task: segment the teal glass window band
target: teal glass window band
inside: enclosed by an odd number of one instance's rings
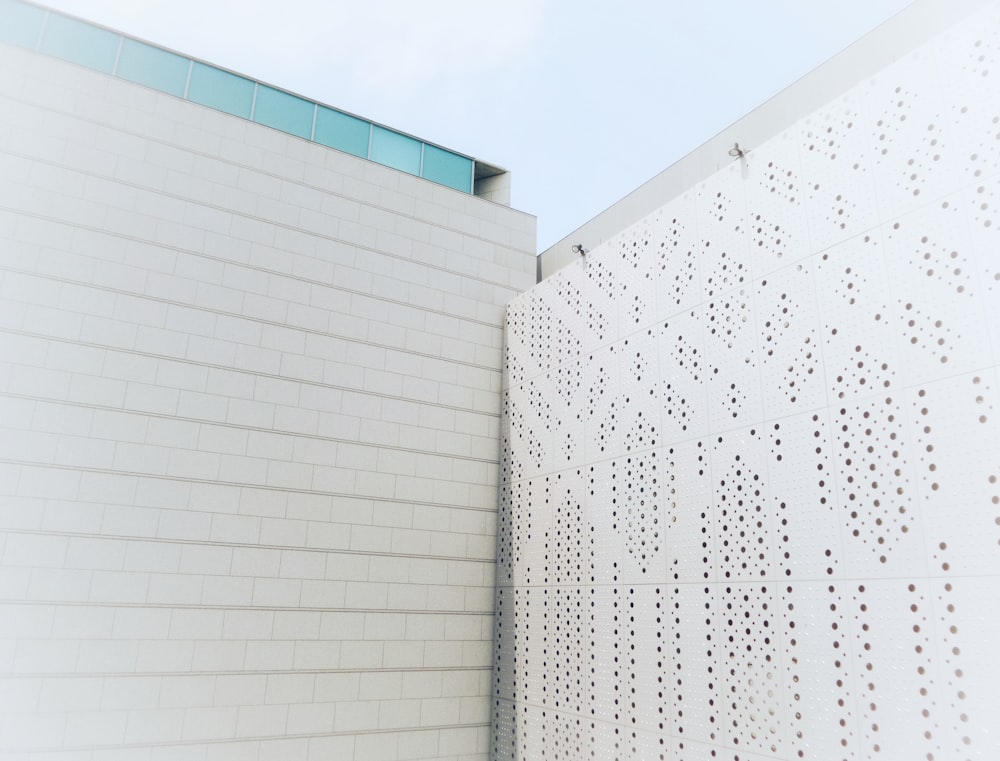
[[[393,168],[466,193],[474,193],[474,160],[321,104],[167,50],[21,0],[0,0],[0,42],[31,49],[255,122]]]
[[[179,97],[184,96],[188,73],[191,63],[189,59],[132,39],[124,38],[122,45],[116,75],[131,81]]]
[[[42,38],[40,48],[41,52],[93,69],[106,73],[113,73],[120,36],[109,31],[74,19],[50,13]]]
[[[191,101],[223,111],[246,119],[250,119],[253,100],[254,82],[232,73],[195,61],[191,74],[188,97]]]
[[[312,130],[313,114],[315,110],[315,104],[301,98],[265,85],[258,85],[253,117],[254,121],[309,140]]]
[[[372,132],[372,138],[369,158],[373,161],[415,175],[420,175],[421,153],[421,142],[417,140],[388,129],[375,125]]]
[[[371,124],[366,121],[320,105],[317,112],[314,140],[319,143],[364,158],[368,158],[369,139]]]
[[[467,158],[429,144],[425,144],[423,157],[422,176],[437,183],[468,193],[472,193],[473,171],[473,161]]]
[[[11,0],[0,0],[0,42],[3,42],[29,48],[34,48],[36,44],[43,25],[45,14],[44,9]]]

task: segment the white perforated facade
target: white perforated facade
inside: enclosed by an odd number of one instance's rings
[[[1000,7],[991,4],[621,231],[514,300],[508,309],[498,572],[493,753],[496,759],[732,759],[993,759],[1000,755],[996,600],[1000,595],[1000,107]]]

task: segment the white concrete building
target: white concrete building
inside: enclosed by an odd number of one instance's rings
[[[0,591],[0,759],[485,759],[489,737],[502,321],[506,302],[535,281],[535,219],[503,205],[506,177],[490,166],[210,66],[34,6],[6,0],[0,4]]]
[[[487,163],[209,64],[19,0],[0,0],[0,761],[511,760],[996,759],[999,663],[992,641],[1000,583],[1000,273],[997,266],[1000,184],[1000,4],[993,0],[920,1],[536,258],[533,217],[509,208],[509,174]]]

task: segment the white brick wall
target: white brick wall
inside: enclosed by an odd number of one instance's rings
[[[533,218],[283,134],[54,60],[0,47],[0,437],[0,758],[231,759],[484,759],[488,753],[502,304],[534,281]]]

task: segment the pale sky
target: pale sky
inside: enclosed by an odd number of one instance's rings
[[[550,0],[74,0],[41,0],[43,3],[265,81],[511,170],[514,207],[538,215],[538,250],[546,248],[908,4],[908,0]]]

